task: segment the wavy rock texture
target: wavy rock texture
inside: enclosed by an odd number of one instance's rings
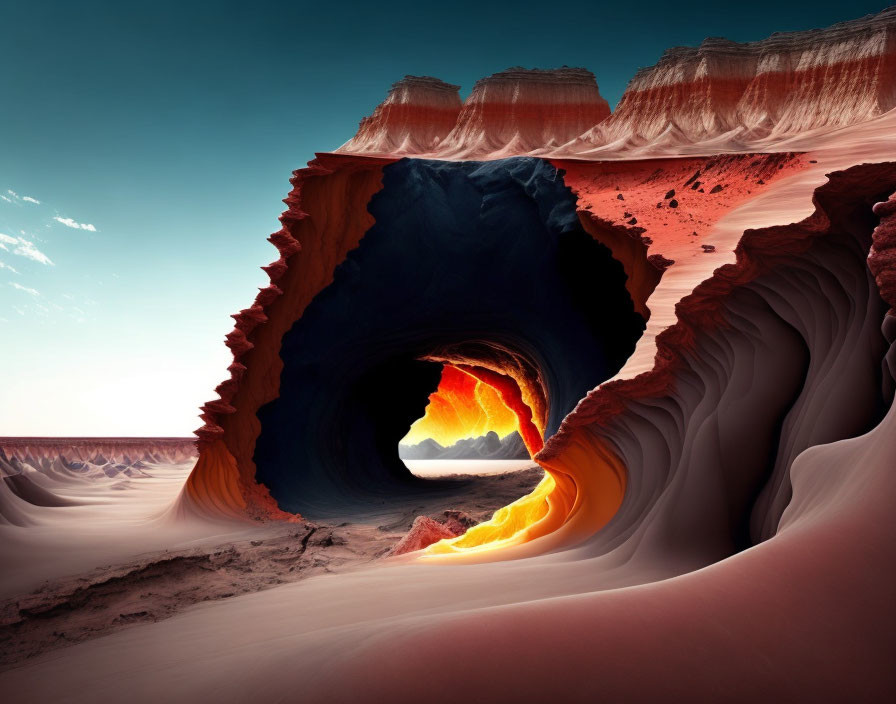
[[[808,447],[866,433],[881,419],[886,402],[880,379],[880,362],[887,346],[880,329],[885,308],[865,261],[874,224],[872,206],[896,187],[896,166],[871,164],[832,175],[830,184],[816,191],[816,214],[799,224],[746,232],[737,249],[737,263],[721,267],[677,307],[679,322],[659,336],[655,370],[632,379],[609,382],[588,395],[536,458],[548,467],[564,467],[568,472],[599,471],[600,462],[583,468],[581,452],[575,453],[576,467],[567,467],[563,455],[574,448],[610,448],[628,467],[629,488],[616,516],[597,540],[618,541],[617,529],[644,529],[650,515],[663,517],[663,496],[670,497],[669,521],[658,532],[682,537],[682,550],[695,559],[705,545],[707,563],[774,535],[791,493],[788,471],[795,458]],[[699,505],[699,516],[681,507]],[[819,316],[819,306],[834,313]],[[674,525],[680,516],[688,527]],[[688,500],[689,485],[696,494]]]
[[[439,148],[441,143],[454,127],[463,104],[458,93],[459,87],[431,77],[407,76],[394,84],[385,101],[378,106],[372,115],[363,119],[355,136],[336,152],[396,155],[407,155],[431,152]]]

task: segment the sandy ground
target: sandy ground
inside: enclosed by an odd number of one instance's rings
[[[1,528],[0,560],[6,566],[0,587],[0,671],[40,654],[142,624],[162,621],[199,603],[225,599],[316,576],[353,570],[379,560],[399,541],[419,514],[442,520],[446,509],[462,510],[477,522],[487,519],[492,512],[529,492],[544,474],[529,461],[472,463],[435,461],[414,469],[421,476],[481,475],[472,480],[469,492],[461,503],[446,507],[437,500],[404,505],[387,514],[326,523],[204,524],[171,525],[164,513],[176,496],[191,468],[190,464],[148,466],[149,477],[104,482],[86,481],[68,486],[63,495],[78,505],[40,509],[35,526]]]

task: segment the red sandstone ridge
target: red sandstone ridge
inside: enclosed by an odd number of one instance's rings
[[[458,88],[434,78],[409,76],[395,84],[386,100],[370,116],[362,120],[358,133],[337,152],[400,155],[425,155],[443,158],[471,159],[494,158],[553,149],[573,139],[606,118],[610,113],[609,104],[600,94],[594,75],[585,69],[565,67],[551,70],[527,69],[516,67],[479,80],[461,109]]]
[[[874,118],[896,107],[896,7],[877,14],[818,30],[775,34],[762,41],[742,44],[718,38],[707,39],[697,48],[678,47],[667,50],[656,65],[637,72],[612,116],[565,147],[564,153],[577,154],[598,148],[609,151],[627,150],[648,145],[655,148],[709,141],[729,149],[761,139],[779,140],[814,129],[842,127]]]
[[[458,92],[460,87],[431,77],[420,77],[408,75],[393,85],[385,101],[376,108],[372,115],[362,119],[357,134],[336,151],[350,153],[395,154],[418,154],[436,150],[444,138],[454,127],[462,105]]]
[[[492,75],[477,82],[465,103],[454,129],[447,137],[439,151],[441,157],[476,159],[486,157],[497,158],[554,148],[567,142],[608,117],[610,113],[608,102],[600,95],[594,75],[585,69],[565,67],[551,70],[525,69],[517,67]]]
[[[592,73],[579,67],[550,70],[512,68],[480,80],[460,110],[455,87],[431,78],[408,77],[395,85],[387,100],[362,122],[358,134],[338,151],[384,155],[417,155],[448,159],[489,159],[520,155],[550,155],[558,157],[584,157],[645,152],[651,155],[688,151],[701,154],[767,149],[798,135],[819,136],[832,130],[872,120],[896,108],[896,6],[873,15],[821,29],[776,34],[757,42],[739,43],[720,38],[707,38],[698,48],[678,47],[667,50],[656,65],[637,71],[612,116]]]

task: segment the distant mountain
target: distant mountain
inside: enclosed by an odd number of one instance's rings
[[[519,433],[515,431],[502,439],[493,431],[489,431],[486,435],[475,438],[462,439],[450,447],[444,447],[434,440],[430,439],[425,440],[415,445],[399,445],[399,455],[402,459],[413,460],[481,459],[500,460],[529,459],[530,457]]]

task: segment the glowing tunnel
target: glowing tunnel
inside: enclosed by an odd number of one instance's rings
[[[484,163],[406,159],[386,165],[335,157],[330,174],[297,177],[297,190],[337,188],[358,199],[358,180],[372,193],[365,204],[369,224],[343,256],[324,256],[334,263],[329,278],[317,273],[328,246],[317,229],[335,226],[334,241],[345,242],[339,231],[357,227],[355,214],[333,223],[334,205],[314,210],[315,202],[294,196],[283,229],[304,246],[273,266],[280,294],[264,304],[234,366],[234,378],[223,388],[222,401],[207,404],[202,454],[186,491],[193,508],[224,507],[232,514],[321,517],[357,514],[422,492],[443,494],[447,503],[465,490],[466,482],[422,480],[412,475],[397,454],[402,438],[432,438],[445,444],[492,430],[503,435],[518,429],[529,452],[534,456],[582,397],[622,367],[645,324],[633,306],[622,265],[581,226],[574,197],[555,168],[539,158],[516,158]],[[526,529],[541,534],[552,523],[564,523],[582,488],[560,469],[551,470],[537,490],[467,534],[450,550],[526,539]],[[304,291],[309,269],[323,285],[316,292]],[[374,179],[377,172],[383,180],[378,192]]]

